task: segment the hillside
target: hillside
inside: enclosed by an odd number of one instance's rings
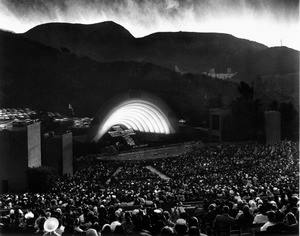
[[[117,61],[150,63],[182,73],[187,73],[200,74],[203,72],[208,72],[211,68],[215,68],[216,73],[224,73],[229,68],[238,74],[231,79],[235,82],[244,81],[250,84],[254,83],[259,77],[267,78],[263,86],[256,85],[259,98],[263,99],[267,103],[271,100],[278,98],[278,102],[293,102],[298,108],[299,92],[299,51],[284,47],[276,47],[268,48],[267,46],[248,40],[237,38],[231,35],[217,33],[165,32],[155,33],[142,38],[135,38],[123,27],[113,22],[104,22],[90,25],[59,23],[51,23],[38,26],[23,34],[23,36],[50,46],[72,52],[79,56],[86,56],[98,62],[113,62]]]
[[[132,90],[146,90],[155,94],[168,103],[178,116],[193,120],[197,122],[203,114],[206,114],[206,104],[221,96],[227,104],[238,95],[235,83],[216,80],[211,79],[203,75],[187,74],[183,75],[167,69],[150,63],[126,62],[117,62],[109,63],[97,62],[87,57],[80,57],[65,50],[60,50],[50,47],[16,34],[0,31],[0,78],[0,107],[23,107],[40,108],[45,107],[51,111],[56,111],[67,114],[68,110],[68,104],[71,103],[76,114],[80,116],[92,116],[104,102],[121,92]]]
[[[184,72],[197,73],[208,72],[210,68],[215,68],[217,72],[225,72],[228,67],[232,68],[232,71],[244,75],[262,75],[277,74],[281,72],[292,72],[299,71],[299,52],[285,47],[269,48],[263,44],[243,39],[237,38],[231,35],[218,33],[165,32],[155,33],[142,38],[135,38],[123,27],[113,22],[104,22],[90,25],[59,23],[51,23],[37,26],[22,35],[50,46],[58,48],[65,47],[76,54],[82,56],[88,56],[93,59],[101,62],[116,61],[142,61],[149,62],[174,70],[175,66]]]
[[[211,33],[192,33],[188,32],[162,33],[157,33],[141,38],[135,38],[123,27],[113,22],[103,22],[97,24],[89,25],[58,23],[51,23],[38,26],[23,34],[24,36],[50,46],[58,48],[65,47],[76,54],[82,56],[88,56],[93,59],[101,62],[116,61],[129,61],[148,62],[168,68],[172,70],[177,66],[182,71],[193,73],[201,73],[208,70],[212,67],[216,68],[216,71],[224,72],[228,66],[234,71],[241,73],[247,71],[249,60],[246,61],[243,59],[251,57],[256,53],[268,48],[266,46],[252,41],[237,38],[227,34]]]
[[[56,48],[61,48],[72,52],[79,56],[86,56],[98,62],[113,62],[117,61],[132,62],[147,62],[182,73],[187,73],[200,74],[204,72],[208,72],[211,68],[215,68],[216,73],[225,73],[229,67],[233,73],[238,73],[231,80],[235,82],[244,81],[251,84],[259,77],[267,77],[270,88],[263,86],[264,90],[259,89],[257,97],[261,98],[267,102],[266,93],[269,99],[278,98],[278,101],[293,102],[298,108],[299,91],[299,51],[284,47],[274,47],[270,48],[256,42],[238,38],[228,34],[212,33],[170,32],[165,32],[155,33],[142,38],[135,38],[123,27],[113,22],[103,22],[97,24],[89,25],[58,23],[51,23],[38,26],[23,34],[26,37]],[[277,87],[283,85],[284,89],[271,89]],[[289,78],[287,84],[286,77]]]

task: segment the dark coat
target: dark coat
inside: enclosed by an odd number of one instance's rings
[[[215,231],[218,236],[230,236],[230,232],[231,228],[235,223],[235,219],[227,214],[223,214],[221,215],[217,215],[214,221],[214,225]]]

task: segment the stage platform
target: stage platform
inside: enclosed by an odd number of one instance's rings
[[[139,150],[135,151],[133,148],[131,152],[120,153],[116,155],[112,156],[102,156],[96,157],[96,159],[101,160],[140,160],[155,159],[160,158],[175,157],[183,154],[190,151],[195,147],[201,147],[204,145],[200,142],[187,142],[185,143],[175,144],[168,146],[153,148],[148,148],[143,150]]]

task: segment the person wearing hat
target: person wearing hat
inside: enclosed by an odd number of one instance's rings
[[[98,232],[94,229],[88,229],[86,232],[86,236],[99,236]]]
[[[160,236],[169,235],[174,235],[174,231],[172,227],[166,226],[164,226],[161,230],[160,235],[159,233]]]
[[[35,222],[34,215],[31,210],[27,210],[29,211],[26,213],[24,217],[25,219],[25,227],[26,233],[34,233],[35,231],[34,224]]]
[[[186,220],[179,218],[176,222],[174,229],[176,234],[180,236],[183,236],[188,234],[188,228]]]
[[[118,221],[113,221],[110,225],[112,233],[113,231],[114,233],[116,226],[121,225],[122,224]]]
[[[107,224],[103,225],[101,232],[101,236],[110,235],[112,235],[112,232],[110,224]]]
[[[56,218],[52,217],[51,217],[47,219],[44,224],[44,229],[46,233],[45,232],[44,236],[61,236],[56,232],[55,231],[59,226],[59,222]]]

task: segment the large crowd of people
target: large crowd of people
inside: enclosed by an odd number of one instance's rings
[[[1,216],[0,225],[2,232],[13,232],[46,234],[50,232],[57,234],[118,235],[163,235],[167,234],[178,235],[197,235],[206,234],[229,235],[230,231],[236,228],[258,226],[260,231],[283,232],[297,232],[299,219],[299,148],[298,143],[284,141],[272,146],[255,144],[198,147],[190,152],[174,157],[160,159],[133,161],[102,161],[95,159],[91,166],[79,170],[72,176],[65,176],[58,181],[55,187],[45,193],[0,194],[0,204]],[[165,180],[145,166],[151,166],[169,178]],[[125,210],[131,205],[135,206],[130,210]],[[187,205],[195,207],[186,208]]]

